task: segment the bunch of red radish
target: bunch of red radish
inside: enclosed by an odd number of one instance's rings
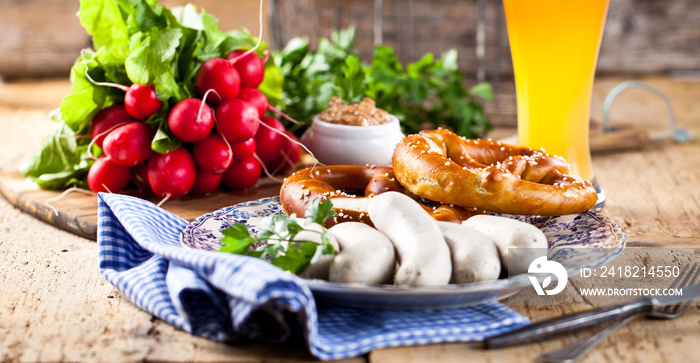
[[[157,131],[142,121],[160,110],[162,105],[156,96],[153,86],[133,85],[129,87],[122,86],[126,92],[123,105],[117,104],[101,110],[93,119],[90,135],[92,142],[104,150],[104,155],[96,160],[89,170],[87,178],[89,187],[96,192],[119,192],[132,183],[141,191],[152,192],[162,199],[176,199],[188,194],[201,195],[213,192],[221,185],[236,190],[250,188],[260,179],[263,169],[273,174],[287,171],[299,161],[300,153],[298,140],[276,118],[264,115],[269,110],[280,113],[269,105],[266,96],[257,89],[263,80],[267,52],[264,59],[251,51],[237,50],[222,58],[215,58],[203,63],[196,77],[195,88],[200,98],[182,99],[169,110],[167,126],[171,135],[182,141],[182,146],[165,154],[155,153],[150,145]]]

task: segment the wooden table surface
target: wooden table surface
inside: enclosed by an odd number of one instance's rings
[[[55,228],[21,211],[7,200],[0,197],[0,361],[223,361],[246,362],[277,361],[313,361],[313,357],[301,347],[240,344],[226,345],[188,335],[142,311],[124,299],[100,274],[97,267],[97,246],[93,241]],[[628,247],[671,247],[700,248],[700,81],[656,77],[643,79],[670,96],[678,125],[689,130],[693,136],[687,143],[658,142],[643,149],[593,155],[594,167],[598,180],[607,192],[608,200],[603,212],[622,225],[626,232]],[[0,174],[10,174],[39,147],[52,125],[47,115],[70,90],[67,80],[0,84]],[[700,312],[695,305],[680,318],[668,321],[637,319],[590,352],[582,362],[619,361],[659,362],[681,362],[697,360],[700,355]],[[478,344],[444,344],[376,350],[348,361],[405,362],[430,360],[444,362],[487,361],[511,362],[536,361],[538,355],[572,342],[586,334],[578,334],[527,346],[491,351],[482,350]],[[646,91],[627,91],[618,97],[611,114],[613,123],[632,123],[654,133],[667,129],[666,111],[662,101]],[[590,307],[585,305],[519,305],[511,307],[534,321]],[[599,121],[604,97],[622,78],[596,80],[592,116]],[[683,254],[676,254],[667,262],[675,263],[700,260],[700,253],[686,250]],[[644,253],[640,252],[628,258],[643,263]],[[20,183],[17,187],[31,189],[31,184]]]

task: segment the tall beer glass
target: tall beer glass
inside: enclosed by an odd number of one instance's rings
[[[517,97],[518,143],[535,149],[543,148],[550,154],[562,156],[572,165],[573,173],[586,180],[593,180],[589,142],[589,121],[592,86],[609,0],[503,0],[514,69]]]

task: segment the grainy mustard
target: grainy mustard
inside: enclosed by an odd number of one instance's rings
[[[355,103],[344,103],[340,97],[333,97],[329,103],[329,108],[318,115],[319,120],[330,123],[357,126],[368,126],[386,123],[390,121],[389,113],[384,110],[376,107],[375,101],[369,98],[364,98],[361,102]]]

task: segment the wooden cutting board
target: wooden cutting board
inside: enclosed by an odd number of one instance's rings
[[[0,174],[0,193],[11,203],[24,212],[58,228],[92,240],[96,240],[97,226],[97,199],[95,194],[75,191],[64,194],[60,191],[41,190],[37,184],[27,180],[18,173]],[[261,178],[256,187],[248,190],[235,192],[230,191],[214,193],[206,196],[199,197],[187,196],[178,200],[166,201],[161,207],[187,220],[191,220],[211,211],[242,202],[267,197],[279,195],[280,182],[267,178]],[[160,202],[160,198],[139,196],[156,204]],[[137,195],[133,192],[125,191],[124,194]]]

